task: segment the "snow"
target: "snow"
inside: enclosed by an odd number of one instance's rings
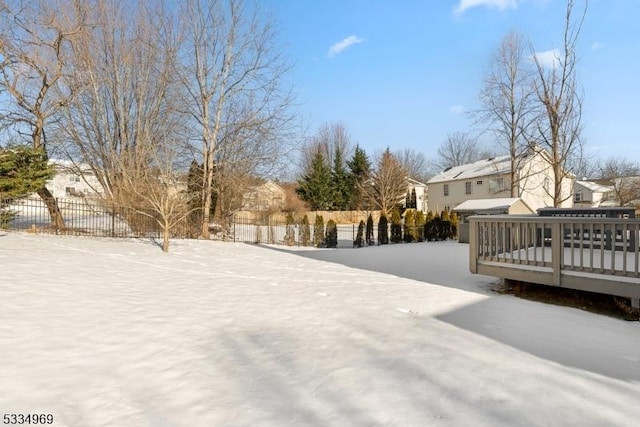
[[[172,240],[171,252],[164,255],[153,241],[0,233],[0,408],[2,413],[53,413],[56,426],[543,426],[638,426],[640,394],[640,323],[622,321],[574,309],[542,304],[490,292],[496,279],[468,274],[468,246],[450,241],[335,250],[280,247],[192,240]]]

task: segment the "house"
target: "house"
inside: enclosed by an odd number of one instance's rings
[[[413,208],[421,211],[426,213],[428,205],[428,193],[426,184],[408,177],[408,190],[406,199],[402,201],[404,207],[409,208]]]
[[[251,187],[243,196],[243,210],[248,211],[279,211],[285,208],[285,191],[280,185],[270,180],[258,185]]]
[[[50,160],[50,163],[54,164],[56,169],[56,175],[46,183],[46,186],[55,198],[74,197],[81,197],[101,195],[104,192],[102,186],[89,166],[84,164],[80,164],[65,160]]]
[[[615,191],[612,186],[604,185],[593,181],[577,180],[574,187],[574,200],[573,198],[574,207],[610,207],[618,205],[615,195]]]
[[[459,166],[449,168],[433,177],[427,182],[429,198],[429,209],[438,212],[446,209],[450,210],[468,200],[483,199],[508,198],[516,197],[521,199],[533,212],[542,207],[553,206],[553,187],[554,183],[553,172],[548,160],[548,153],[543,150],[529,150],[518,158],[518,166],[515,171],[516,193],[513,197],[510,191],[511,174],[510,157],[504,156],[494,157]],[[563,180],[562,187],[563,202],[561,207],[572,207],[572,190],[574,178],[571,174]]]

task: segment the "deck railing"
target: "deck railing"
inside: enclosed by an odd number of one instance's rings
[[[469,218],[470,228],[470,270],[474,273],[491,275],[502,278],[591,291],[631,298],[633,305],[637,306],[640,295],[640,219],[523,216],[513,215],[493,215],[489,216],[476,216]]]

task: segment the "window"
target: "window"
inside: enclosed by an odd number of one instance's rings
[[[68,182],[71,183],[73,183],[80,182],[80,178],[79,176],[71,175],[68,178]]]
[[[444,196],[448,196],[449,194],[449,186],[448,184],[444,184],[443,188],[444,194]]]
[[[476,185],[482,185],[483,183],[483,181],[482,180],[478,180],[477,182],[476,180]]]
[[[494,178],[490,179],[489,184],[489,191],[493,193],[497,193],[505,190],[504,182],[504,178],[502,177],[498,177],[500,178]]]
[[[582,201],[582,194],[580,192],[576,192],[574,195],[574,202],[578,203]]]
[[[465,194],[470,195],[472,193],[472,189],[471,182],[465,182]]]

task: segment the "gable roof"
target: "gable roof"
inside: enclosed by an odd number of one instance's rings
[[[506,155],[480,160],[475,162],[446,169],[429,180],[428,184],[451,181],[468,179],[486,176],[508,173],[510,169],[510,157]]]
[[[501,211],[505,211],[515,204],[519,202],[526,206],[533,214],[533,212],[525,202],[518,198],[492,198],[488,199],[477,199],[467,200],[456,206],[452,211],[461,212],[482,212]]]
[[[577,186],[579,185],[593,192],[596,192],[605,193],[613,191],[613,187],[604,185],[591,181],[585,181],[579,180],[574,184]]]

